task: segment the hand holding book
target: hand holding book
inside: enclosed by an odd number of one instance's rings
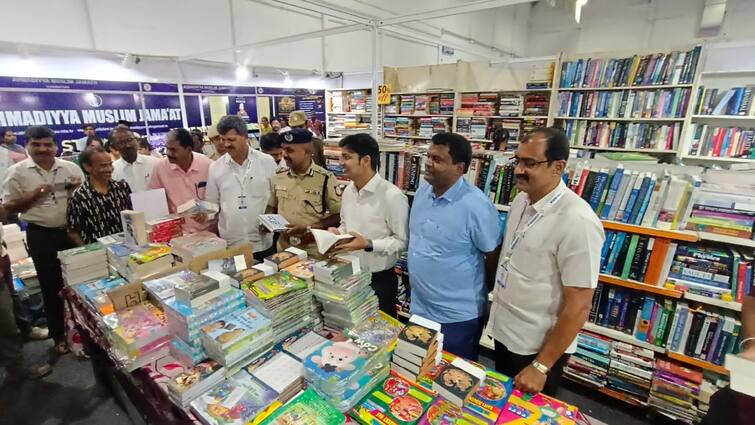
[[[350,232],[345,235],[339,235],[344,238],[337,241],[329,252],[335,255],[354,251],[365,250],[368,246],[368,241],[364,236],[357,232]],[[347,236],[353,236],[350,238]]]

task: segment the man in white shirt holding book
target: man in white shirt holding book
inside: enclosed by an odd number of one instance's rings
[[[138,154],[138,144],[136,135],[127,127],[115,127],[107,138],[111,144],[120,154],[120,159],[113,162],[113,167],[112,180],[125,180],[131,189],[132,193],[141,192],[149,190],[149,184],[153,169],[156,165],[160,163],[160,159],[150,156]]]
[[[537,128],[521,141],[514,156],[516,183],[521,193],[512,202],[496,275],[493,311],[490,318],[495,342],[496,370],[515,378],[516,387],[527,392],[542,392],[553,396],[558,386],[562,369],[568,357],[576,348],[576,336],[588,317],[599,274],[601,250],[605,238],[601,222],[586,202],[565,186],[562,177],[569,155],[568,139],[562,131],[554,128]]]
[[[372,286],[378,298],[380,310],[392,316],[396,315],[397,290],[398,280],[393,269],[400,253],[406,249],[408,237],[408,220],[409,208],[406,196],[396,186],[382,178],[377,172],[380,153],[378,143],[366,133],[345,136],[340,142],[341,150],[341,163],[344,167],[345,175],[352,180],[345,189],[341,201],[341,224],[338,229],[330,228],[332,232],[338,234],[351,234],[355,238],[341,241],[330,251],[335,253],[356,252],[360,259],[360,264],[372,273]]]

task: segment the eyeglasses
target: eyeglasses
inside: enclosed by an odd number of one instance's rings
[[[527,169],[531,169],[536,167],[537,165],[550,162],[548,159],[539,161],[533,159],[525,158],[521,158],[514,156],[508,163],[516,167],[520,164]]]

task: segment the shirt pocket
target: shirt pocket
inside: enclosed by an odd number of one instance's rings
[[[539,241],[534,238],[527,239],[526,236],[517,245],[514,249],[511,256],[511,269],[522,277],[529,280],[538,281],[549,280],[554,273],[558,273],[554,254],[548,249],[543,249],[542,245],[545,241]]]

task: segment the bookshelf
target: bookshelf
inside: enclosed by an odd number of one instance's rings
[[[385,138],[409,140],[409,144],[426,143],[431,139],[433,135],[440,132],[449,131],[453,128],[453,106],[455,102],[455,93],[450,90],[436,90],[438,91],[414,92],[400,92],[391,94],[391,102],[386,105],[380,105],[383,120],[380,129],[381,136]]]
[[[586,322],[583,329],[591,332],[605,336],[609,338],[631,344],[659,353],[665,353],[665,349],[661,347],[639,340],[632,335],[619,331],[594,324],[590,322]]]
[[[556,105],[552,109],[554,122],[567,133],[573,149],[596,151],[615,151],[640,152],[654,155],[679,153],[699,78],[701,57],[703,53],[702,46],[691,46],[668,52],[629,53],[613,52],[585,56],[581,55],[562,56],[557,73]]]
[[[371,120],[371,107],[372,109],[371,89],[366,88],[362,89],[357,88],[355,89],[331,89],[325,91],[326,111],[326,134],[329,141],[337,141],[344,136],[360,132],[369,132],[372,127]]]
[[[623,279],[615,276],[604,274],[600,274],[599,278],[599,282],[611,285],[623,287],[664,296],[677,299],[682,298],[682,292],[674,289],[670,289],[663,287],[651,285],[646,283],[628,279]]]
[[[728,375],[728,369],[722,366],[716,365],[712,363],[691,357],[678,353],[671,351],[667,352],[668,357],[681,362],[691,365],[699,367],[703,369],[712,371],[722,375]]]
[[[634,225],[610,220],[601,220],[603,224],[604,229],[633,233],[656,237],[689,242],[695,242],[699,240],[699,238],[696,232],[681,230],[664,230],[653,228]]]

